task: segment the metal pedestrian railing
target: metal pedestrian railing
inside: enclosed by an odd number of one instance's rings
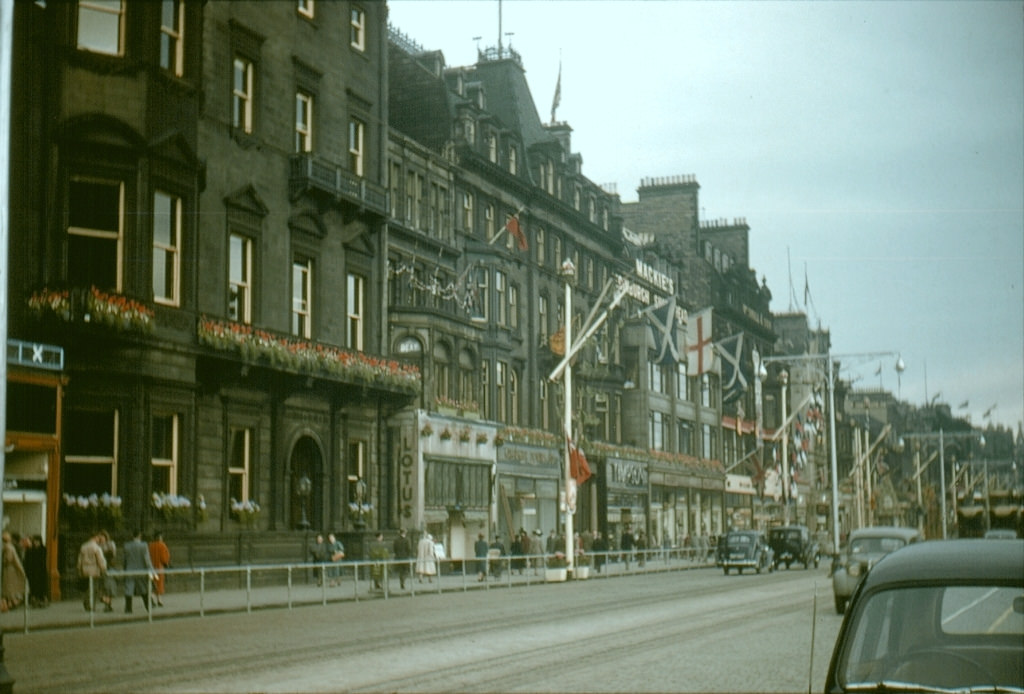
[[[19,612],[4,614],[0,626],[6,632],[65,626],[96,626],[105,622],[144,619],[151,622],[170,616],[214,614],[303,605],[422,595],[437,593],[533,586],[567,580],[591,580],[693,569],[713,565],[713,555],[700,549],[656,549],[632,551],[591,552],[577,557],[575,571],[568,575],[554,555],[505,555],[495,558],[436,559],[426,567],[414,558],[378,560],[174,568],[161,570],[167,587],[164,605],[147,604],[127,615],[115,600],[113,613],[97,611],[111,577],[117,586],[117,598],[124,594],[124,579],[131,577],[150,587],[150,571],[109,571],[106,577],[90,578],[83,592],[74,598],[55,603],[46,608],[29,607],[27,602]],[[14,626],[19,615],[21,624]]]

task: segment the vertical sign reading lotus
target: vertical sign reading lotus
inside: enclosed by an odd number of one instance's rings
[[[418,415],[417,418],[404,420],[396,430],[397,439],[395,448],[396,456],[395,467],[398,474],[398,502],[399,520],[402,527],[420,528],[422,524],[422,505],[421,493],[419,456],[417,439],[419,428]]]

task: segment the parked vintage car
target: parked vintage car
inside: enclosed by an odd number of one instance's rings
[[[758,574],[764,570],[773,571],[773,561],[772,550],[761,532],[750,530],[730,531],[720,540],[717,553],[718,562],[727,576],[734,567],[740,575],[744,569],[754,569]]]
[[[882,558],[855,590],[835,644],[824,689],[827,694],[847,692],[1024,692],[1024,540],[993,542],[959,539],[918,543],[898,550]]]
[[[832,578],[836,613],[842,613],[856,586],[872,566],[885,555],[897,549],[924,539],[920,532],[914,528],[887,526],[873,526],[853,530],[833,567]]]
[[[768,541],[773,551],[774,557],[774,568],[778,569],[782,563],[788,570],[793,563],[801,563],[806,570],[812,565],[817,568],[820,562],[820,551],[818,543],[813,539],[808,528],[802,525],[792,525],[772,528],[768,532]]]

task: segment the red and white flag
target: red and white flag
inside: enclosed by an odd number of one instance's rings
[[[712,369],[714,357],[712,334],[712,308],[709,307],[689,317],[687,328],[687,343],[686,347],[688,376],[698,376]]]

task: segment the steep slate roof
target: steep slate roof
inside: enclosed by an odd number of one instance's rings
[[[472,71],[473,78],[484,85],[486,100],[486,110],[496,115],[505,126],[514,132],[519,133],[524,145],[527,149],[538,143],[548,144],[556,142],[555,138],[545,130],[540,119],[521,64],[513,58],[502,58],[495,60],[479,59]]]

